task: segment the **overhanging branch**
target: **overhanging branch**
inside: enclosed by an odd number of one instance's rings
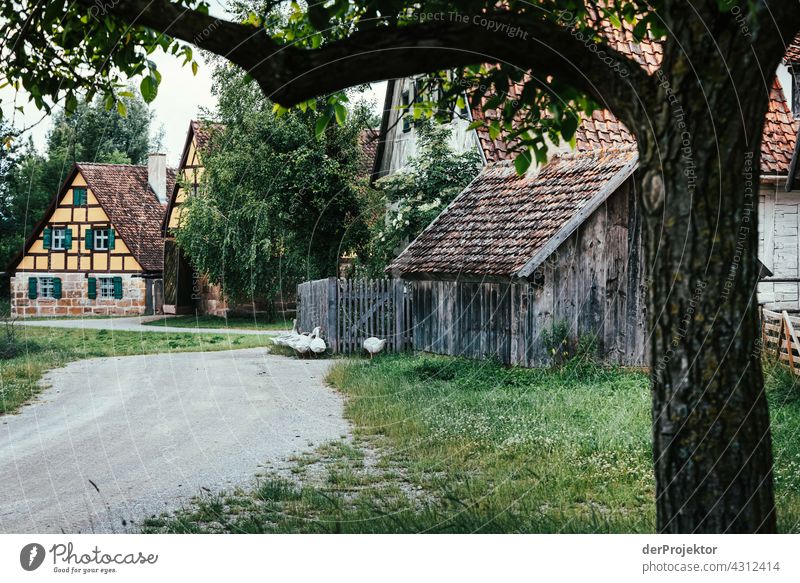
[[[539,77],[554,76],[608,106],[625,121],[632,103],[640,103],[656,93],[655,83],[637,63],[602,42],[585,43],[574,36],[570,29],[554,22],[507,11],[484,14],[480,21],[494,22],[494,29],[476,24],[470,19],[456,19],[399,26],[367,28],[313,50],[279,45],[268,37],[264,30],[215,18],[165,0],[118,0],[105,6],[109,13],[133,25],[145,26],[219,55],[246,69],[270,99],[288,106],[307,99],[364,83],[461,67],[478,63],[505,63],[531,71]],[[498,25],[521,28],[525,34],[514,38],[498,31]],[[76,0],[89,7],[94,6],[93,0]]]

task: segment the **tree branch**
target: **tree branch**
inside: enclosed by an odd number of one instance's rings
[[[442,13],[443,20],[403,26],[376,27],[357,31],[344,39],[332,42],[314,50],[279,45],[268,37],[264,30],[215,18],[165,0],[119,0],[104,7],[109,13],[133,25],[142,25],[220,55],[247,70],[270,99],[287,106],[321,95],[365,83],[484,63],[504,63],[532,71],[539,77],[553,76],[607,105],[626,123],[635,113],[626,114],[637,104],[656,94],[656,84],[636,62],[602,42],[586,41],[573,33],[567,26],[523,14],[504,11],[481,14],[478,24],[470,17],[456,19],[449,13]],[[92,0],[76,0],[88,7],[96,6]],[[507,32],[514,27],[521,32],[513,37]],[[480,23],[492,22],[492,28]]]

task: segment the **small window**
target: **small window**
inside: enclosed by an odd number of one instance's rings
[[[402,93],[402,106],[400,114],[402,117],[402,130],[405,134],[411,130],[411,120],[409,116],[410,96],[409,91],[407,90]]]
[[[109,246],[109,238],[108,229],[93,229],[94,235],[93,250],[108,250]]]
[[[39,282],[40,296],[43,298],[55,298],[54,289],[54,279],[51,277],[43,277],[39,278]]]
[[[83,187],[73,187],[73,206],[86,206],[88,197],[87,194],[87,188]]]
[[[66,229],[62,228],[56,228],[52,230],[52,240],[51,249],[56,250],[64,250],[66,247],[65,243],[66,239]]]
[[[99,298],[114,298],[114,282],[113,278],[99,278]]]

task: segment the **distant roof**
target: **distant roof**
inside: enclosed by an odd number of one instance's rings
[[[84,177],[89,187],[108,215],[111,222],[125,243],[145,271],[161,271],[163,267],[163,244],[161,234],[161,224],[165,209],[148,183],[148,167],[142,166],[84,163],[78,163],[76,167]],[[176,170],[167,169],[167,192],[172,192],[176,179]]]
[[[374,171],[375,160],[377,153],[380,134],[380,129],[376,128],[368,128],[361,131],[359,135],[359,142],[362,153],[362,157],[360,167],[360,174],[365,177],[371,177]]]
[[[793,153],[798,132],[798,122],[792,119],[783,90],[776,76],[771,90],[769,109],[767,113],[762,143],[761,171],[766,174],[787,174]],[[634,136],[609,110],[597,110],[588,118],[583,116],[576,133],[576,150],[583,151],[601,148],[617,148],[635,144]],[[638,44],[633,37],[631,25],[623,21],[623,28],[619,29],[608,23],[603,24],[603,32],[611,47],[631,58],[650,74],[654,73],[663,59],[663,50],[659,43],[646,41]],[[513,144],[506,143],[502,132],[494,141],[489,135],[488,127],[483,126],[476,129],[487,163],[514,158]],[[480,106],[472,110],[474,119],[487,121],[500,118],[499,110],[485,110]],[[785,61],[800,62],[800,33],[787,50]],[[521,97],[523,84],[518,82],[509,89],[509,99]],[[491,95],[487,95],[483,100],[484,104]]]
[[[191,123],[191,132],[193,133],[197,149],[203,151],[207,150],[211,137],[215,131],[223,131],[226,125],[215,122],[192,120]]]
[[[763,174],[780,175],[788,173],[795,147],[797,136],[800,129],[800,121],[794,119],[788,105],[783,91],[776,76],[770,95],[770,102],[766,117],[763,133],[761,151],[761,170]]]
[[[549,252],[547,243],[560,242],[571,234],[589,214],[622,184],[634,171],[638,159],[636,149],[630,146],[622,148],[556,155],[534,175],[519,175],[510,160],[487,164],[478,176],[411,245],[393,261],[387,270],[396,276],[423,276],[431,274],[445,274],[457,277],[528,277]]]

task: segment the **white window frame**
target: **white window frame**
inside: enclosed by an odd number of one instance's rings
[[[38,294],[40,298],[47,299],[55,299],[54,294],[54,277],[38,277],[38,284],[39,290]]]
[[[109,232],[109,228],[104,228],[102,229],[95,229],[93,232],[94,241],[93,242],[93,250],[108,250]]]
[[[66,228],[53,228],[51,232],[51,250],[65,250],[66,234]]]
[[[97,279],[97,292],[98,298],[103,299],[114,299],[114,285],[112,277],[101,277]]]

